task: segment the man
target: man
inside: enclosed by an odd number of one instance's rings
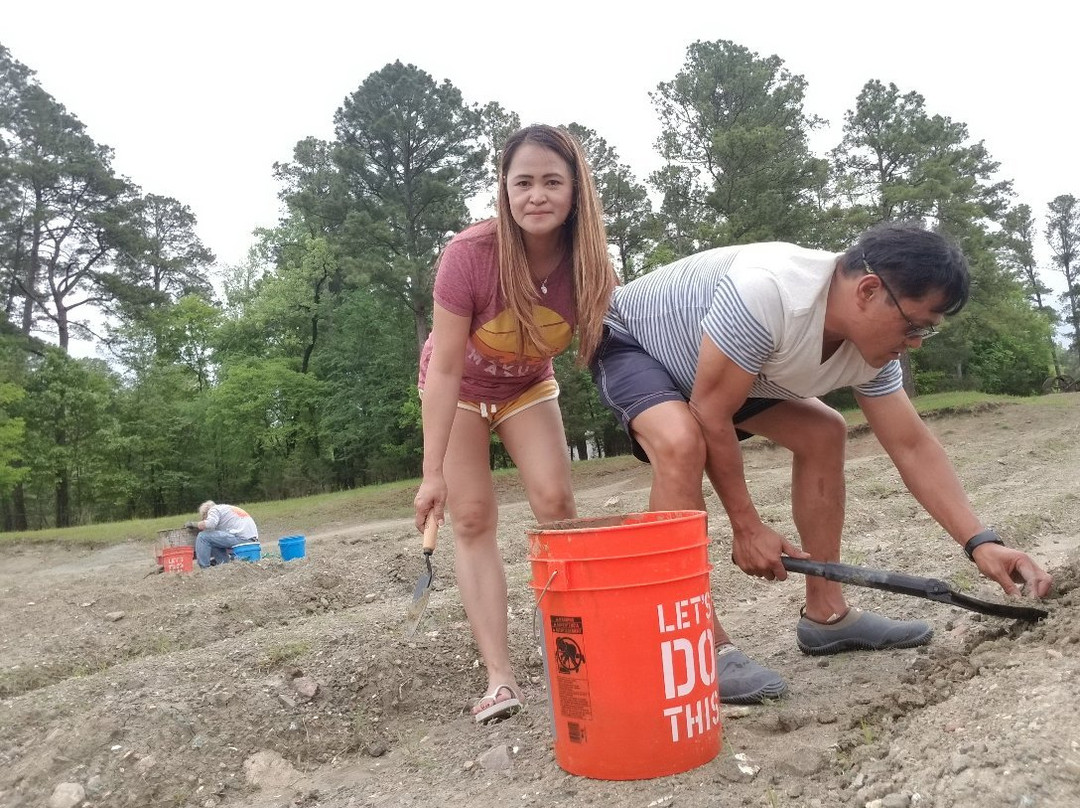
[[[958,312],[966,303],[970,285],[966,261],[957,247],[942,236],[915,225],[889,224],[868,231],[843,255],[780,243],[751,244],[705,251],[656,270],[616,290],[605,323],[605,335],[591,369],[603,402],[621,418],[637,456],[653,465],[650,510],[705,509],[700,479],[704,470],[727,511],[733,534],[732,560],[746,573],[770,580],[785,580],[781,555],[838,561],[844,516],[846,424],[842,416],[815,397],[849,385],[872,430],[897,467],[907,487],[924,508],[967,552],[981,573],[997,581],[1008,594],[1047,595],[1053,579],[1025,554],[1009,547],[976,516],[944,450],[918,416],[902,387],[900,355],[934,335],[944,316]],[[838,583],[807,576],[805,606],[795,632],[800,649],[809,654],[911,647],[928,643],[933,631],[925,621],[899,621],[849,607]],[[792,512],[803,550],[764,524],[749,494],[738,442],[756,433],[792,451]],[[721,700],[727,703],[755,703],[785,693],[785,680],[737,650],[717,620],[715,625]]]
[[[210,500],[199,505],[200,522],[186,522],[185,527],[199,530],[195,545],[196,560],[201,569],[232,560],[232,548],[238,544],[258,541],[258,531],[255,522],[247,512],[238,507],[225,504],[217,504]]]

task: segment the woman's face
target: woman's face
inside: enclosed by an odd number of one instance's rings
[[[574,195],[573,177],[570,165],[554,151],[534,143],[525,143],[516,150],[505,172],[510,211],[514,220],[524,231],[525,238],[549,236],[557,232],[566,221],[573,207]]]

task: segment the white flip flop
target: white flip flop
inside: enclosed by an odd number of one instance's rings
[[[492,704],[474,714],[474,720],[480,724],[495,720],[500,720],[510,717],[519,711],[522,705],[519,697],[514,687],[508,684],[503,684],[495,687],[481,698],[480,702],[491,700]],[[509,698],[497,701],[498,694],[504,690],[510,694]]]

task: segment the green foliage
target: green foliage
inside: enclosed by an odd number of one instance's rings
[[[676,254],[683,255],[707,247],[766,240],[800,241],[815,218],[811,192],[825,177],[826,164],[809,153],[807,135],[823,121],[804,112],[805,78],[787,72],[778,56],[763,57],[729,41],[696,42],[688,48],[685,65],[673,81],[661,83],[651,96],[662,126],[659,148],[668,165],[650,178],[664,197],[662,216],[672,227],[667,233]]]
[[[127,216],[117,233],[116,273],[107,278],[119,305],[124,308],[128,318],[139,319],[145,311],[174,301],[186,295],[196,295],[208,299],[213,295],[206,273],[215,258],[195,234],[196,218],[190,208],[174,199],[153,194],[129,200],[126,212]]]
[[[108,447],[106,436],[116,431],[116,414],[113,403],[117,379],[97,360],[74,360],[58,349],[48,349],[29,375],[21,410],[26,430],[27,498],[36,511],[38,525],[53,524],[61,527],[93,519],[104,482]],[[53,512],[51,520],[46,510],[51,506]]]
[[[647,189],[636,180],[628,166],[620,164],[617,152],[592,130],[572,122],[566,127],[583,145],[602,204],[609,243],[613,249],[623,282],[628,282],[643,272],[647,253],[663,233],[660,221],[653,211]]]
[[[327,394],[322,407],[328,439],[327,454],[334,466],[334,485],[348,487],[387,481],[418,474],[422,457],[422,435],[417,387],[418,364],[411,318],[408,313],[381,298],[358,290],[344,297],[334,314],[331,335],[316,364],[317,372],[326,379]]]
[[[231,501],[255,497],[271,499],[285,496],[288,492],[307,493],[320,488],[324,481],[319,473],[323,436],[318,413],[327,388],[325,384],[311,375],[299,372],[294,364],[284,359],[239,362],[223,368],[221,380],[205,397],[204,426],[202,436],[202,462],[214,471],[213,490],[217,499]]]
[[[307,372],[312,356],[320,346],[320,329],[325,327],[334,305],[333,288],[340,288],[341,260],[325,236],[311,236],[298,220],[293,219],[273,230],[262,231],[259,251],[264,261],[273,261],[275,266],[253,281],[240,300],[219,341],[220,358],[225,362],[231,357],[268,356],[296,358],[301,372]]]
[[[1066,319],[1072,327],[1073,350],[1075,358],[1080,361],[1080,207],[1075,196],[1063,193],[1049,203],[1046,227],[1046,237],[1050,247],[1052,262],[1060,270],[1067,287],[1061,296]]]
[[[590,450],[604,454],[604,436],[619,427],[610,411],[602,405],[588,369],[577,366],[574,361],[575,347],[571,346],[569,350],[557,356],[554,363],[556,375],[560,388],[559,402],[566,438],[574,459],[583,460],[590,457]]]
[[[984,392],[1011,395],[1034,395],[1040,393],[1045,379],[1049,362],[1049,348],[1043,341],[1036,342],[1006,334],[996,334],[975,342],[969,372],[977,380],[978,388]]]
[[[419,349],[430,321],[433,266],[447,234],[461,229],[469,220],[467,202],[490,175],[489,154],[484,145],[480,114],[463,103],[460,92],[448,81],[438,85],[430,75],[414,66],[395,62],[370,75],[334,115],[336,140],[334,158],[351,205],[337,234],[337,244],[357,273],[356,285],[370,285],[371,290],[405,307],[414,314]]]
[[[295,641],[272,646],[266,649],[259,666],[261,670],[268,671],[291,662],[308,653],[310,649],[310,642]]]
[[[11,205],[0,232],[0,252],[5,260],[0,263],[11,282],[21,314],[21,331],[28,336],[43,317],[55,330],[60,347],[66,349],[72,336],[89,333],[77,316],[87,304],[114,300],[116,276],[109,271],[108,258],[120,243],[134,188],[111,170],[112,150],[95,143],[86,133],[85,126],[39,86],[27,80],[16,94],[4,93],[2,163],[0,170]]]
[[[911,354],[918,390],[977,389],[989,393],[1016,395],[1030,395],[1038,393],[1053,361],[1050,322],[1030,306],[1023,284],[1002,270],[988,253],[973,250],[971,301],[961,314],[949,320],[940,337],[928,342],[924,348]]]
[[[184,366],[162,363],[153,367],[133,385],[123,390],[117,400],[121,425],[110,441],[113,473],[108,479],[110,515],[157,516],[191,510],[192,503],[206,498],[205,493],[213,490],[212,479],[204,463],[205,447],[199,442],[203,431],[202,408],[195,400],[199,385]]]
[[[945,230],[959,237],[971,223],[1002,213],[1004,200],[1011,191],[1010,183],[993,180],[999,165],[991,161],[982,143],[969,144],[966,125],[926,112],[924,98],[917,92],[902,94],[896,86],[872,79],[863,86],[853,110],[846,112],[843,139],[832,153],[835,188],[861,226],[887,220],[935,218]]]
[[[22,450],[25,430],[24,419],[10,415],[10,407],[20,401],[25,395],[25,391],[14,384],[0,381],[0,494],[6,493],[25,477],[28,471],[21,463],[23,456]]]

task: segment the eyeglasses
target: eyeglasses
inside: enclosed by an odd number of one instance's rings
[[[934,325],[920,326],[915,324],[906,314],[901,307],[897,298],[883,277],[872,269],[864,257],[862,259],[866,273],[877,277],[903,318],[910,326],[904,335],[906,339],[917,339],[926,340],[939,333]]]

